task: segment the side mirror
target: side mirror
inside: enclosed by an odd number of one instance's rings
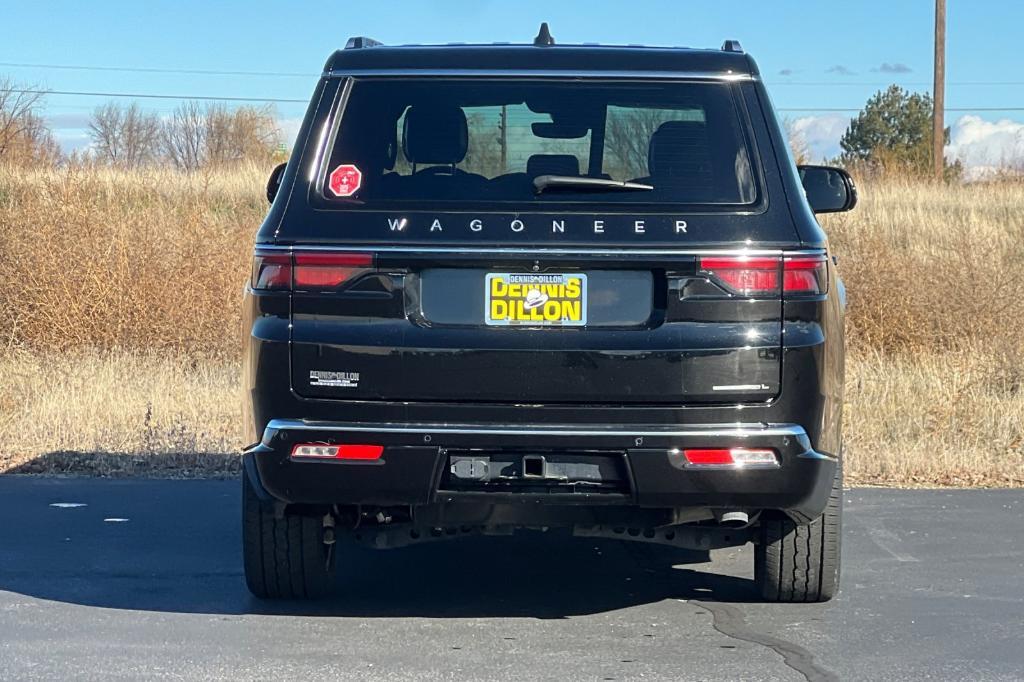
[[[267,198],[269,203],[273,203],[275,197],[279,190],[287,163],[282,163],[275,167],[269,177],[266,189]]]
[[[803,165],[797,167],[809,205],[814,213],[824,213],[849,211],[856,206],[858,197],[856,187],[852,178],[845,170],[836,167]]]

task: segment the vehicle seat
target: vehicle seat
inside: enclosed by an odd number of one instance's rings
[[[405,114],[402,136],[402,146],[405,157],[413,166],[413,174],[402,179],[400,193],[426,199],[453,197],[481,191],[487,180],[482,176],[468,173],[455,166],[464,160],[468,149],[468,128],[466,116],[462,109],[456,106],[419,104],[411,106]],[[421,164],[428,167],[417,170]]]
[[[541,175],[564,175],[575,176],[579,175],[579,166],[578,159],[572,155],[544,154],[536,154],[528,157],[527,162],[526,172],[509,173],[495,177],[489,181],[489,190],[496,196],[506,196],[513,193],[528,197],[534,195],[533,179]]]
[[[648,149],[648,176],[634,181],[654,185],[656,190],[686,189],[689,193],[695,190],[699,194],[713,185],[711,157],[708,145],[708,132],[704,123],[696,121],[669,121],[660,125],[651,137]]]
[[[529,157],[527,161],[527,175],[531,183],[537,177],[543,175],[580,176],[579,160],[576,156],[565,154],[536,154]]]

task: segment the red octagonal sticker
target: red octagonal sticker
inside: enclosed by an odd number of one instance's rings
[[[362,175],[360,170],[354,165],[348,164],[337,166],[330,174],[328,186],[331,192],[338,197],[347,197],[351,196],[360,188]]]

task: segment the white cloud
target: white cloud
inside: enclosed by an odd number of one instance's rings
[[[825,73],[838,75],[843,76],[850,76],[857,75],[856,72],[844,65],[835,65],[825,70]]]
[[[910,73],[914,70],[905,64],[897,62],[898,63],[893,63],[883,62],[879,67],[870,69],[871,71],[876,73],[897,74],[905,74]]]
[[[45,115],[45,119],[48,126],[53,130],[69,129],[82,130],[87,128],[92,118],[91,112],[68,112],[66,113],[51,113]]]
[[[987,170],[1010,167],[1017,168],[1024,166],[1024,123],[1007,119],[989,121],[975,115],[965,115],[956,121],[951,128],[950,143],[946,149],[946,158],[959,160],[969,169],[973,169],[975,175],[982,174]]]
[[[801,117],[789,121],[787,126],[791,134],[798,135],[807,146],[811,160],[817,161],[838,156],[842,151],[839,145],[839,141],[849,124],[851,117],[837,114]]]
[[[283,118],[278,120],[278,126],[281,132],[282,139],[286,147],[290,150],[294,143],[303,120],[302,118]]]
[[[988,120],[976,115],[964,115],[951,126],[950,142],[945,152],[948,159],[961,161],[968,171],[968,177],[979,177],[990,171],[1002,168],[1024,168],[1024,123],[1008,119]],[[838,156],[841,152],[839,141],[849,124],[850,116],[831,114],[790,119],[787,126],[791,134],[799,135],[808,147],[811,159],[817,161]]]
[[[76,151],[83,151],[87,149],[91,146],[91,140],[87,132],[83,130],[73,129],[54,129],[53,132],[54,139],[63,152],[67,154]]]
[[[72,113],[66,113],[46,114],[45,121],[52,133],[55,140],[64,153],[83,150],[89,147],[91,141],[89,137],[87,128],[91,115],[86,112],[76,112]]]

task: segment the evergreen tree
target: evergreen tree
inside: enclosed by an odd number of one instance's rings
[[[887,90],[880,91],[870,98],[863,109],[851,122],[840,142],[843,153],[839,160],[845,165],[864,165],[880,169],[926,174],[931,169],[933,104],[930,94],[909,92],[896,85],[891,85]],[[951,164],[946,162],[947,174],[959,174],[960,163]],[[945,143],[949,142],[949,128],[945,132]]]

